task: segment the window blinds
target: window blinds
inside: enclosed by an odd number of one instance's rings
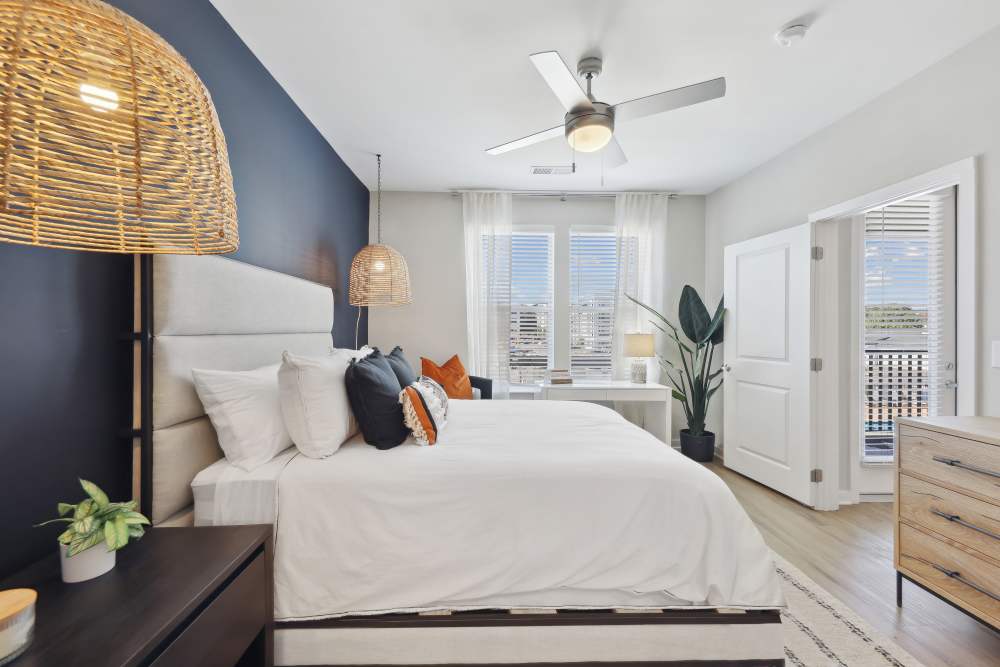
[[[514,233],[511,240],[511,287],[510,356],[511,382],[515,384],[539,383],[544,379],[545,371],[551,364],[553,345],[553,237],[551,233]]]
[[[953,395],[944,383],[954,363],[953,257],[954,211],[954,200],[950,188],[946,193],[916,197],[867,212],[864,216],[864,270],[865,456],[869,458],[892,457],[892,431],[895,418],[944,414],[953,409]]]
[[[614,233],[574,231],[570,235],[569,327],[570,339],[570,369],[574,377],[610,378],[612,365],[615,299],[618,275],[617,241]]]

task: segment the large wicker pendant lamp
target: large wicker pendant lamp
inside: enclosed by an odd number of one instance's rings
[[[0,242],[100,252],[206,254],[228,253],[238,249],[236,205],[225,141],[208,91],[187,62],[160,36],[123,12],[96,0],[0,0]]]
[[[358,318],[356,324],[356,348],[358,343],[358,330],[360,321],[361,307],[380,306],[395,306],[408,304],[412,302],[408,269],[406,262],[400,253],[390,246],[381,243],[381,154],[377,154],[377,226],[376,243],[367,245],[356,254],[352,262],[350,274],[349,303],[358,307]]]

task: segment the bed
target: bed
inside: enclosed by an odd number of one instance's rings
[[[332,296],[329,288],[227,259],[158,256],[149,270],[151,381],[147,389],[152,428],[144,445],[144,505],[157,525],[273,523],[275,531],[275,662],[282,665],[648,662],[652,664],[784,664],[779,611],[783,601],[771,557],[758,532],[721,479],[606,408],[580,402],[453,401],[448,425],[433,448],[407,444],[383,452],[354,438],[328,459],[310,459],[291,449],[249,474],[225,462],[190,381],[190,368],[251,369],[274,362],[285,348],[300,354],[324,355],[331,348]]]

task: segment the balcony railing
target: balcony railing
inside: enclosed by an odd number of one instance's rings
[[[863,422],[864,420],[864,459],[870,461],[891,460],[893,456],[893,428],[896,417],[920,417],[929,415],[928,388],[930,377],[930,358],[925,350],[898,350],[877,348],[865,350]]]

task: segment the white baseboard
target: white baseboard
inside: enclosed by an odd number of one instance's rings
[[[859,502],[894,502],[894,495],[890,493],[863,493],[859,495]]]
[[[857,494],[851,490],[840,489],[838,500],[840,505],[849,505],[856,504],[860,501]]]

